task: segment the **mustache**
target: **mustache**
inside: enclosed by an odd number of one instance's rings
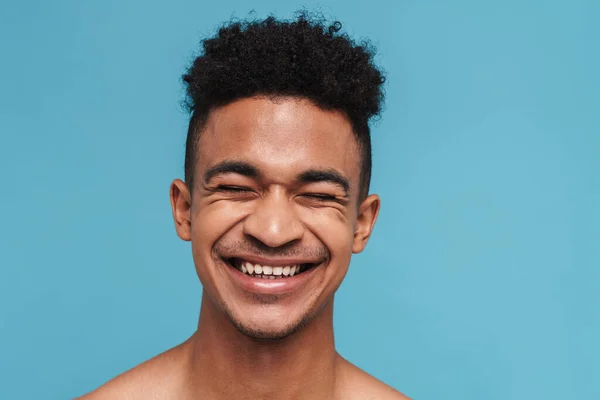
[[[241,253],[264,257],[283,258],[290,258],[294,257],[303,258],[314,260],[322,260],[329,259],[329,252],[325,246],[301,246],[293,242],[277,247],[271,247],[253,238],[248,238],[247,240],[237,241],[228,241],[220,240],[213,246],[213,250],[217,255],[229,258]]]

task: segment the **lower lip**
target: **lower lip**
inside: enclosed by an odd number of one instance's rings
[[[305,284],[314,274],[317,270],[321,268],[321,264],[311,268],[310,269],[292,277],[288,277],[272,279],[255,278],[240,271],[234,267],[227,263],[225,263],[227,266],[227,271],[235,282],[243,289],[249,292],[260,294],[284,294],[292,292]]]

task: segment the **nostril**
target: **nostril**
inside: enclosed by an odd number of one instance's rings
[[[304,234],[304,227],[294,214],[293,211],[277,211],[281,207],[274,205],[261,207],[243,221],[243,233],[252,238],[269,248],[275,248],[280,247],[302,238]]]
[[[302,236],[297,237],[292,235],[292,237],[279,235],[269,234],[259,234],[255,235],[251,233],[246,232],[246,237],[259,252],[266,253],[272,253],[276,249],[283,251],[288,248],[295,246],[300,240]]]

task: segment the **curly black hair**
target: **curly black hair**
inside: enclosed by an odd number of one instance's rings
[[[369,121],[380,113],[384,97],[383,90],[384,76],[373,60],[374,50],[368,42],[355,43],[347,34],[339,33],[342,25],[338,21],[328,25],[322,17],[310,15],[306,12],[299,12],[294,20],[278,20],[272,16],[260,21],[231,21],[220,28],[216,36],[202,41],[202,52],[194,61],[182,78],[186,86],[186,105],[191,113],[186,143],[185,178],[188,186],[192,191],[198,139],[212,109],[228,104],[238,99],[259,95],[274,96],[294,96],[308,99],[321,108],[343,112],[350,120],[361,152],[362,166],[361,170],[360,197],[364,198],[368,193],[371,174],[371,145]]]

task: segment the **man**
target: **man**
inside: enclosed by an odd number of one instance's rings
[[[348,270],[351,254],[363,251],[370,236],[380,208],[380,198],[368,192],[371,170],[370,119],[381,111],[383,75],[373,64],[373,51],[339,33],[340,23],[328,26],[304,13],[292,21],[279,21],[271,17],[259,22],[234,22],[221,28],[215,37],[203,41],[203,51],[184,76],[191,115],[186,146],[185,181],[175,180],[169,192],[177,235],[190,243],[196,270],[204,289],[197,332],[186,342],[134,368],[82,398],[86,399],[280,399],[407,399],[403,395],[355,367],[335,351],[332,321],[334,295]]]

